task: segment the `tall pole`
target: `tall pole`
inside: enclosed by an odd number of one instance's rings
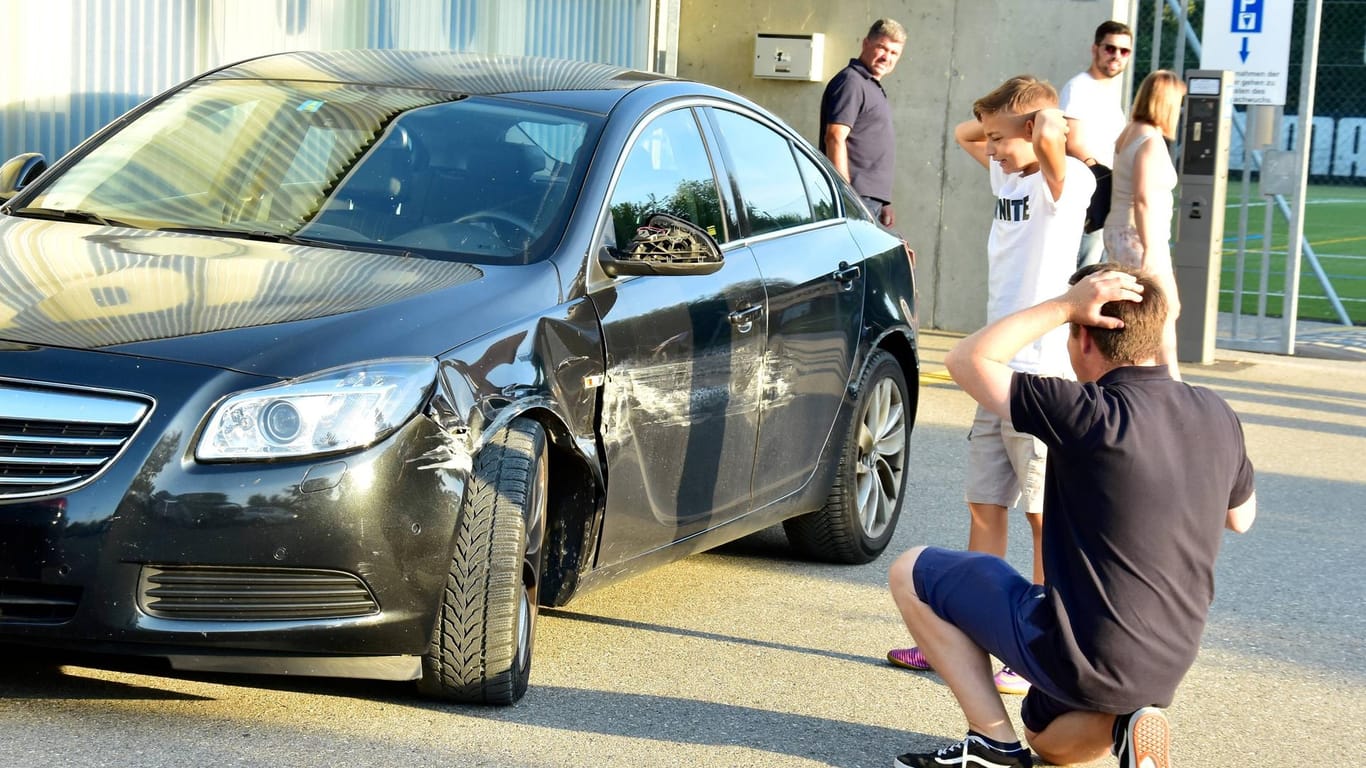
[[[1295,136],[1298,170],[1298,193],[1293,202],[1289,225],[1286,285],[1283,312],[1285,323],[1286,355],[1294,353],[1304,223],[1303,219],[1308,182],[1319,42],[1319,22],[1321,15],[1322,0],[1310,0],[1306,4],[1306,13],[1300,87],[1298,124]]]

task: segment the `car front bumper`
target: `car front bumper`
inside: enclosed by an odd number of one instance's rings
[[[465,487],[467,462],[458,460],[462,447],[427,417],[419,415],[379,443],[363,450],[309,460],[202,464],[192,458],[197,429],[207,408],[228,392],[261,383],[247,376],[144,360],[99,370],[101,385],[148,397],[155,406],[117,459],[93,481],[59,495],[0,500],[0,641],[95,652],[166,657],[178,668],[409,679],[419,674],[418,658],[426,652],[450,565],[451,544]],[[27,350],[24,378],[92,369],[73,364],[72,352]],[[14,374],[13,356],[0,349],[0,376]],[[63,386],[92,386],[66,375]]]

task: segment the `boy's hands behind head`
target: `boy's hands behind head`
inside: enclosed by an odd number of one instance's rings
[[[1091,273],[1073,284],[1061,298],[1067,308],[1067,321],[1085,326],[1109,329],[1123,328],[1124,324],[1120,319],[1103,314],[1102,309],[1105,304],[1115,301],[1142,301],[1143,287],[1133,275],[1121,271],[1102,270]]]
[[[1056,107],[1050,107],[1037,110],[1028,116],[1026,126],[1026,135],[1037,143],[1042,137],[1059,137],[1064,140],[1069,131],[1069,126],[1062,110]]]

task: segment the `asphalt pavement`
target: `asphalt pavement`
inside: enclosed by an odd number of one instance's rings
[[[973,405],[943,374],[941,357],[957,336],[925,332],[919,420],[914,434],[909,505],[888,554],[868,566],[838,567],[794,561],[779,531],[769,531],[588,595],[541,617],[530,693],[515,707],[495,709],[446,705],[417,699],[405,685],[374,682],[152,674],[140,667],[117,670],[43,664],[22,656],[0,660],[0,761],[13,766],[660,766],[887,766],[899,751],[939,746],[960,737],[964,726],[948,691],[936,675],[887,667],[882,654],[909,639],[886,593],[886,568],[893,554],[917,543],[963,546],[968,518],[961,496],[966,431]],[[1187,768],[1351,763],[1366,743],[1366,518],[1366,345],[1347,331],[1313,341],[1334,352],[1317,354],[1303,339],[1295,357],[1218,350],[1214,365],[1184,367],[1187,380],[1219,391],[1241,415],[1258,473],[1259,517],[1249,534],[1227,534],[1217,574],[1217,596],[1201,655],[1170,711],[1177,765]],[[1009,557],[1022,570],[1030,563],[1026,522],[1013,519]]]

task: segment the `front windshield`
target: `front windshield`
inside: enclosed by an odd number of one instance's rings
[[[597,135],[598,123],[578,113],[504,100],[404,89],[319,83],[233,80],[201,82],[171,96],[93,149],[13,211],[16,215],[49,216],[150,229],[226,234],[362,248],[481,263],[524,263],[542,258],[562,236],[588,154],[579,150]]]

